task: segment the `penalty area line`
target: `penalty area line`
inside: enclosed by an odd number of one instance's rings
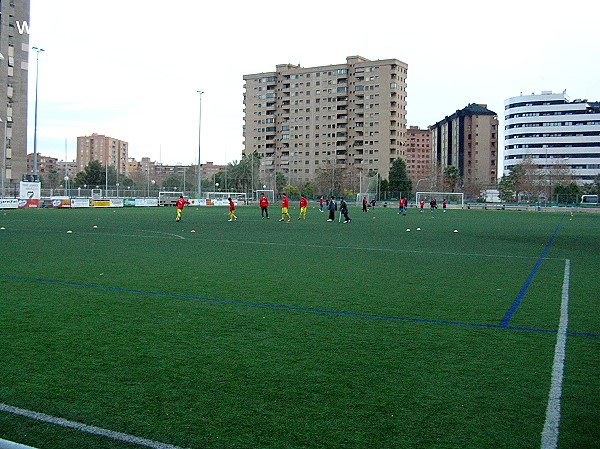
[[[173,445],[138,437],[131,435],[81,423],[60,418],[45,414],[0,403],[0,411],[32,419],[37,421],[75,430],[86,433],[107,438],[154,449],[184,449]]]

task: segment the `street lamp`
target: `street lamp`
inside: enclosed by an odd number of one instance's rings
[[[65,185],[65,190],[66,196],[69,196],[69,177],[67,176],[64,177]]]
[[[32,50],[37,53],[36,58],[36,74],[35,97],[35,102],[34,125],[34,140],[33,163],[33,169],[34,181],[37,181],[38,170],[37,165],[37,127],[38,105],[38,86],[39,64],[39,54],[45,51],[44,49],[36,47],[32,47]]]
[[[198,165],[197,184],[197,188],[198,196],[201,197],[201,124],[202,102],[202,95],[204,92],[200,90],[196,92],[199,94],[199,109],[198,132]]]

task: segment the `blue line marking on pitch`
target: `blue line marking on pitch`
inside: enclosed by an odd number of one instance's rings
[[[557,330],[514,327],[480,323],[475,323],[439,320],[403,317],[343,311],[335,311],[323,309],[315,309],[296,306],[247,302],[243,301],[212,298],[172,293],[123,288],[46,279],[24,277],[0,273],[0,278],[9,279],[24,282],[30,282],[63,286],[68,287],[76,287],[125,293],[200,301],[261,308],[285,310],[326,315],[342,316],[358,318],[375,319],[418,323],[482,328],[491,329],[505,329],[518,331],[542,333],[557,333]],[[576,332],[568,332],[569,335],[599,338],[600,334]]]
[[[501,321],[500,327],[507,328],[512,317],[518,308],[527,291],[530,284],[541,265],[553,242],[559,231],[561,224],[559,223],[550,239],[546,245],[536,263],[515,299],[511,306]]]

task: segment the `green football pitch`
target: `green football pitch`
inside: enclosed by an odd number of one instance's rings
[[[594,448],[600,440],[600,297],[598,293],[600,258],[600,213],[453,210],[398,215],[396,209],[381,208],[365,213],[350,207],[351,224],[328,221],[311,203],[306,220],[297,221],[298,209],[291,207],[292,223],[279,222],[279,208],[270,207],[271,220],[261,220],[259,207],[239,206],[237,222],[227,222],[227,208],[186,207],[178,224],[174,208],[0,210],[0,420],[0,438],[43,449],[140,447],[218,449],[365,448],[545,448],[541,434],[553,423],[558,448]]]

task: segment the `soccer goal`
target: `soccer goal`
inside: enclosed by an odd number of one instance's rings
[[[461,209],[464,208],[464,193],[460,192],[416,192],[415,203],[418,207],[418,205],[422,199],[425,203],[428,208],[431,199],[435,198],[439,208],[441,205],[443,200],[445,199],[448,205],[460,206]]]
[[[97,201],[102,199],[102,189],[91,189],[91,196],[93,200]]]
[[[180,191],[159,191],[158,206],[175,206],[180,196],[184,193]]]
[[[263,194],[268,198],[269,204],[273,204],[275,200],[275,195],[274,190],[270,190],[258,189],[260,190],[255,190],[256,198],[257,201],[261,196]]]
[[[247,204],[247,197],[246,193],[242,192],[207,192],[205,193],[207,200],[207,205],[211,205],[220,206],[228,205],[228,198],[232,198],[235,204]]]

